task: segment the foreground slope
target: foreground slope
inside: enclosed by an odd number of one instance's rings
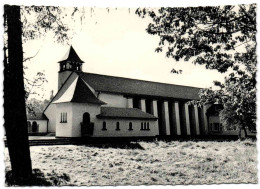
[[[180,142],[176,141],[170,142],[144,142],[115,145],[76,146],[72,145],[58,146],[39,146],[31,147],[31,152],[33,168],[38,168],[47,174],[54,170],[60,173],[66,173],[71,177],[70,185],[119,185],[166,184],[174,185],[179,184],[204,184],[227,183],[257,183],[257,151],[255,142],[247,141],[242,142],[238,141],[226,142]],[[11,169],[6,149],[5,161],[7,166],[6,169]]]

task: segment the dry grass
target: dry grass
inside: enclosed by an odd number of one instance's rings
[[[228,142],[177,142],[179,141],[165,142],[160,141],[158,142],[139,142],[139,145],[145,149],[132,149],[114,148],[107,146],[105,148],[85,146],[76,146],[72,145],[62,146],[45,146],[31,147],[31,153],[33,168],[39,168],[46,174],[54,170],[59,173],[65,173],[70,175],[70,185],[127,185],[160,184],[176,185],[179,184],[204,184],[227,183],[257,183],[257,151],[255,142],[247,141],[242,142],[238,141]],[[6,154],[5,158],[6,166],[6,170],[10,169],[8,151],[5,150]]]

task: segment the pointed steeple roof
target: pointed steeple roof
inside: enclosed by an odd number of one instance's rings
[[[84,63],[79,57],[73,47],[71,46],[69,50],[67,52],[63,58],[64,59],[58,62],[59,63],[66,62],[68,61],[73,62]]]

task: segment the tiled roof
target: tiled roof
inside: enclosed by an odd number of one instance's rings
[[[67,50],[67,52],[63,58],[63,60],[58,62],[59,63],[69,61],[73,62],[84,63],[79,57],[72,46],[71,46],[69,50],[68,52]]]
[[[148,119],[155,120],[158,118],[148,113],[146,113],[140,110],[141,109],[133,108],[124,108],[106,107],[101,107],[101,112],[98,116],[97,114],[97,118],[109,118],[114,119],[112,118],[135,119]]]
[[[56,103],[71,102],[85,103],[104,104],[106,104],[105,103],[98,99],[89,88],[85,82],[79,77],[77,78],[75,78],[75,79],[70,85],[64,93],[57,99],[52,103]]]
[[[78,78],[78,79],[74,93],[73,97],[71,101],[71,102],[88,103],[101,104],[105,104],[105,103],[98,99],[92,92],[84,82],[81,78]]]
[[[47,120],[47,117],[42,113],[35,113],[33,114],[32,112],[31,114],[27,114],[27,120]]]
[[[133,79],[118,77],[102,75],[90,73],[78,72],[77,74],[87,83],[93,88],[97,91],[104,92],[116,93],[130,95],[139,95],[157,97],[181,99],[190,100],[194,100],[199,99],[198,93],[200,88],[191,87],[171,84],[162,83],[147,81]]]

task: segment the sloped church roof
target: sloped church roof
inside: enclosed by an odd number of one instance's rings
[[[199,98],[198,91],[199,93],[200,88],[191,87],[171,84],[161,83],[141,80],[125,78],[90,73],[78,72],[79,77],[87,83],[96,91],[114,93],[129,95],[148,96],[163,98],[170,98],[190,100],[198,100]]]
[[[181,99],[186,100],[198,100],[199,98],[198,91],[199,93],[200,88],[190,87],[178,85],[169,84],[138,80],[126,78],[110,76],[96,74],[90,73],[79,72],[75,72],[78,76],[70,85],[62,95],[56,100],[52,103],[71,102],[88,103],[101,104],[105,104],[96,97],[90,87],[94,89],[97,92],[106,92],[110,93],[127,95],[132,96],[149,96],[159,98]]]
[[[112,118],[130,119],[142,119],[157,120],[157,117],[154,116],[148,113],[144,112],[139,109],[135,108],[127,108],[109,107],[101,107],[101,112],[98,116],[97,114],[97,118],[109,118],[114,119]]]

